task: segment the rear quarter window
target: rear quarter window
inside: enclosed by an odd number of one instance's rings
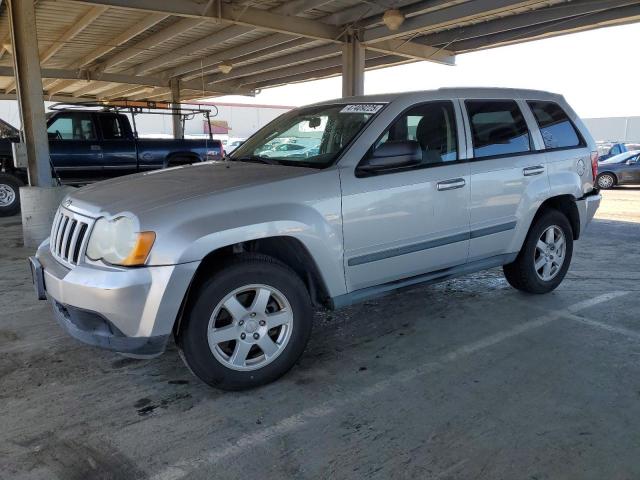
[[[545,101],[527,101],[528,104],[538,124],[546,149],[569,148],[583,146],[584,142],[569,117],[557,103]]]
[[[525,120],[516,102],[512,100],[466,100],[465,104],[469,119],[472,136],[474,157],[479,158],[518,153],[531,151],[531,137]]]

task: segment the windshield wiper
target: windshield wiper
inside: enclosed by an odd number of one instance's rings
[[[277,165],[280,163],[276,160],[268,157],[266,157],[255,155],[247,156],[236,158],[229,158],[230,160],[235,161],[241,161],[248,162],[261,163],[273,165]]]

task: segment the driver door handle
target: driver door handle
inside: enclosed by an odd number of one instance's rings
[[[457,189],[464,187],[467,184],[463,178],[456,178],[452,179],[443,181],[437,183],[437,191],[443,191]]]
[[[523,175],[526,176],[531,176],[538,175],[544,173],[544,166],[542,165],[537,165],[533,166],[530,166],[523,169]]]

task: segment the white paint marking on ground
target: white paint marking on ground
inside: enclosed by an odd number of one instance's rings
[[[640,332],[636,331],[623,327],[621,327],[594,320],[567,313],[562,315],[562,317],[584,324],[597,328],[622,335],[635,340],[640,340]]]
[[[178,462],[151,476],[151,480],[177,480],[185,477],[198,468],[215,464],[224,459],[241,453],[248,449],[267,442],[273,438],[302,428],[310,421],[330,415],[342,407],[375,395],[400,383],[407,383],[425,374],[436,370],[463,357],[495,345],[503,341],[543,326],[562,317],[630,293],[626,291],[609,292],[572,305],[564,309],[549,313],[532,320],[465,345],[441,356],[438,360],[421,365],[413,369],[406,370],[353,394],[344,396],[339,399],[328,401],[286,418],[273,425],[242,436],[234,443],[207,453],[201,457]]]

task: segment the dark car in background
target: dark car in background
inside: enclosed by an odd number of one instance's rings
[[[640,184],[640,150],[635,150],[616,155],[598,163],[598,171],[597,184],[600,189],[609,189],[615,186],[620,185]]]
[[[195,139],[175,138],[139,138],[126,114],[109,110],[73,109],[57,110],[47,113],[47,129],[53,174],[62,184],[78,186],[118,176],[221,158],[225,154],[221,141],[209,138]],[[4,121],[0,125],[0,217],[15,214],[19,209],[19,186],[27,183],[27,170],[14,167],[11,143],[19,142],[19,131]]]

